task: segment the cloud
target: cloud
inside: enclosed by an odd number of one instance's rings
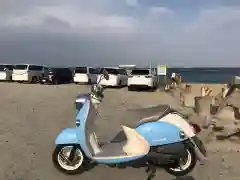
[[[175,11],[171,9],[165,7],[159,6],[151,6],[153,7],[149,7],[150,14],[151,13],[154,15],[165,15],[169,16],[170,14],[170,16],[175,15]]]
[[[126,4],[129,6],[133,6],[134,7],[138,6],[138,0],[126,0]]]
[[[83,31],[100,31],[119,32],[130,31],[130,32],[134,31],[134,28],[138,21],[134,18],[126,16],[102,14],[96,11],[89,11],[81,10],[81,8],[77,8],[71,4],[72,5],[66,4],[55,6],[38,6],[34,7],[30,10],[26,11],[21,16],[17,15],[13,15],[2,18],[2,26],[10,28],[23,27],[46,30],[60,31],[68,29],[71,33],[73,32],[80,33]]]
[[[238,7],[218,7],[220,8],[212,9],[205,9],[201,11],[197,19],[193,22],[186,26],[185,30],[188,32],[204,32],[208,31],[210,34],[212,31],[221,30],[225,30],[225,26],[226,27],[230,25],[229,23],[235,24],[239,24],[240,20],[240,8]]]
[[[190,63],[193,64],[222,65],[231,66],[237,65],[238,66],[240,65],[239,56],[240,55],[236,47],[240,45],[240,39],[238,35],[240,28],[240,17],[239,19],[240,7],[216,7],[218,8],[206,9],[202,9],[194,20],[184,25],[180,34],[179,35],[180,45],[185,48],[189,51],[188,58]],[[191,59],[197,60],[191,63]]]
[[[139,64],[147,64],[151,61],[157,63],[166,63],[172,65],[187,65],[191,66],[198,65],[239,65],[238,58],[240,54],[238,48],[240,45],[239,31],[240,32],[240,6],[217,6],[209,8],[203,7],[194,13],[190,13],[186,16],[178,9],[169,7],[164,5],[154,4],[148,5],[136,0],[127,0],[122,2],[109,0],[73,0],[69,1],[59,0],[53,0],[49,1],[43,0],[10,0],[8,1],[0,1],[0,59],[16,62],[23,60],[36,63],[65,64],[79,64],[83,63],[96,64],[134,63]]]

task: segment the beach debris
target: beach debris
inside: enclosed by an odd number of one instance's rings
[[[214,131],[214,136],[215,136],[217,140],[225,140],[227,139],[231,141],[239,141],[240,139],[240,122],[239,124],[240,114],[239,109],[240,108],[236,107],[236,103],[240,101],[240,95],[239,91],[232,91],[230,85],[226,85],[222,90],[222,96],[219,96],[215,98],[215,104],[211,105],[212,110],[217,112],[210,112],[213,114],[212,121],[213,123],[214,121],[214,125],[212,128],[213,133]],[[231,89],[231,93],[229,93],[230,91]]]
[[[226,101],[226,104],[230,105],[236,108],[240,109],[240,90],[236,89],[225,101]]]
[[[232,137],[235,136],[235,137],[237,136],[238,138],[236,139],[235,140],[239,140],[240,130],[240,126],[237,126],[237,127],[234,125],[228,125],[223,127],[225,128],[220,131],[216,132],[216,139],[219,140],[223,140],[231,138],[231,140],[234,140]]]
[[[170,85],[166,84],[165,88],[163,89],[167,92],[170,91]]]
[[[184,87],[178,86],[175,84],[167,85],[165,88],[166,94],[173,99],[172,103],[183,114],[187,114],[190,118],[188,118],[189,121],[193,121],[199,125],[207,128],[209,128],[203,131],[209,131],[208,135],[210,139],[222,140],[229,139],[229,140],[236,139],[240,139],[240,111],[239,113],[240,105],[240,90],[234,90],[234,92],[231,92],[232,86],[231,84],[226,84],[222,89],[216,96],[212,96],[212,89],[208,86],[204,84],[200,86],[201,90],[200,96],[194,96],[191,92],[191,84]]]
[[[206,85],[201,85],[201,96],[210,96],[212,93],[212,89],[210,88]]]
[[[229,84],[225,85],[224,85],[223,89],[222,87],[221,96],[222,98],[226,98],[227,92],[228,92],[231,85]]]
[[[185,92],[187,93],[191,93],[192,91],[192,85],[188,84],[186,84],[185,87]]]
[[[198,96],[194,98],[194,106],[195,112],[199,115],[206,115],[210,114],[210,107],[211,107],[210,105],[215,103],[214,101],[214,97],[212,96]]]
[[[215,116],[215,118],[222,120],[227,120],[228,125],[229,123],[230,122],[234,122],[235,120],[235,113],[233,107],[229,106],[227,106],[225,107],[218,112]]]
[[[182,99],[183,99],[183,105],[187,107],[190,107],[195,108],[195,99],[194,101],[195,96],[192,94],[190,93],[186,93],[188,94],[182,95],[183,96],[179,98]]]

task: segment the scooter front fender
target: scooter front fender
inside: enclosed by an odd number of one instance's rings
[[[78,142],[76,133],[76,129],[74,128],[65,128],[67,129],[63,129],[57,136],[55,142],[56,145],[61,144],[77,144]]]

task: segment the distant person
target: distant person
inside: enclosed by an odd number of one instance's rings
[[[171,78],[172,82],[175,82],[176,73],[172,73]]]
[[[177,87],[179,84],[180,86],[180,84],[182,81],[182,79],[180,75],[176,73],[172,73],[171,77],[172,85],[173,87]]]

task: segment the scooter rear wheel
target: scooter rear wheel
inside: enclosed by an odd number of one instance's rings
[[[79,145],[73,145],[65,144],[67,145],[62,144],[64,145],[57,145],[52,155],[52,160],[54,165],[59,171],[64,173],[67,174],[78,174],[84,172],[86,168],[87,162],[86,158]],[[70,158],[73,160],[69,160],[71,152],[73,147],[74,149],[74,157]]]
[[[197,162],[197,157],[195,153],[193,148],[191,147],[186,147],[187,156],[185,157],[180,157],[179,161],[174,165],[168,165],[168,166],[164,168],[168,173],[174,176],[184,176],[191,172],[194,168]]]

